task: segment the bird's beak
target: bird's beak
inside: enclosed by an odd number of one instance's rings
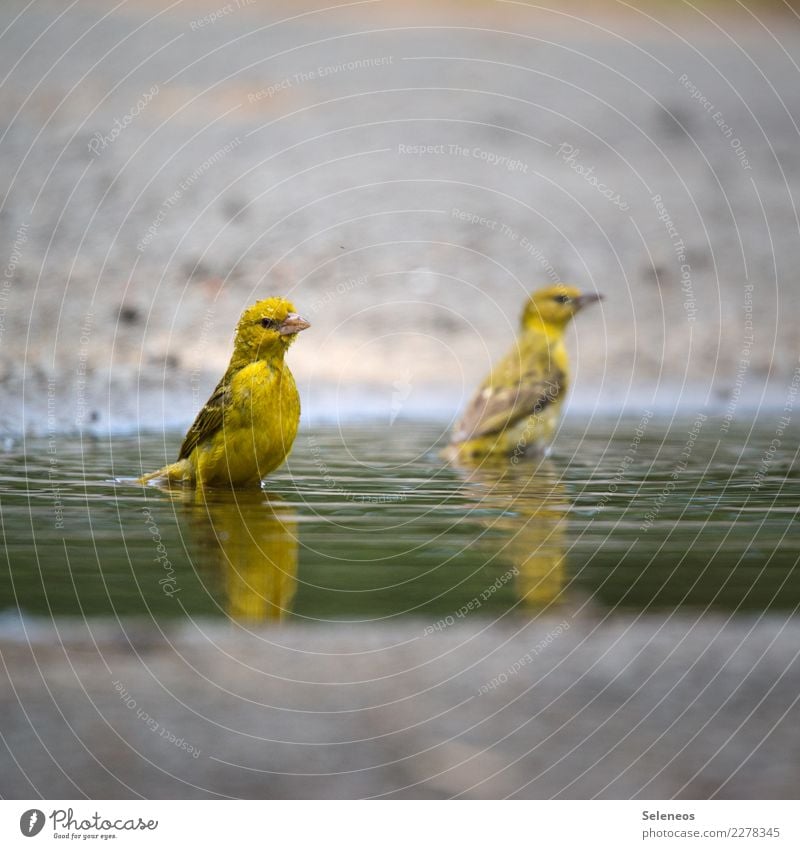
[[[311,326],[309,322],[296,313],[289,313],[278,328],[279,335],[292,335],[308,328]]]
[[[581,295],[577,299],[577,308],[580,310],[593,303],[601,301],[605,298],[601,293],[586,293]]]

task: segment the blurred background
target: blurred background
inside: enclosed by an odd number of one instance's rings
[[[0,619],[0,795],[5,797],[792,798],[800,782],[800,576],[798,429],[799,356],[800,11],[787,0],[582,2],[356,0],[331,5],[250,0],[4,0],[0,9]],[[132,485],[131,478],[174,459],[182,434],[227,366],[236,318],[255,299],[287,295],[312,325],[287,355],[303,399],[302,429],[287,464],[254,493],[207,498]],[[443,463],[438,449],[461,404],[516,333],[521,306],[531,290],[562,281],[606,295],[568,331],[575,385],[549,459],[516,468],[470,471]]]
[[[287,294],[315,326],[292,351],[291,362],[303,392],[307,422],[394,415],[450,417],[516,331],[520,308],[529,290],[561,280],[606,294],[603,310],[582,318],[570,336],[577,377],[572,407],[609,412],[655,404],[669,412],[677,406],[778,403],[798,361],[798,147],[797,14],[786,2],[680,3],[355,2],[330,7],[262,2],[62,3],[8,1],[3,10],[0,254],[4,259],[0,348],[0,420],[8,431],[44,432],[49,382],[58,429],[128,430],[186,426],[226,365],[235,321],[243,307],[268,294]]]

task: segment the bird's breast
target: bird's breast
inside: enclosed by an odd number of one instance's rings
[[[297,433],[300,411],[299,396],[289,368],[274,368],[265,363],[256,363],[241,370],[233,382],[232,394],[235,401],[227,412],[225,426],[225,439],[227,447],[227,464],[237,466],[231,476],[236,477],[245,470],[257,469],[260,478],[279,465],[289,451]]]

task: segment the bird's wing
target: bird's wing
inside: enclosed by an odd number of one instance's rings
[[[531,364],[524,364],[523,368],[510,370],[507,365],[496,370],[505,375],[504,379],[494,379],[497,371],[487,380],[471,400],[453,432],[453,442],[460,442],[498,433],[526,418],[540,413],[561,396],[565,387],[565,376],[548,357],[544,368]]]
[[[214,435],[223,426],[224,410],[231,399],[229,376],[227,373],[222,379],[204,406],[200,411],[186,435],[177,460],[181,460],[188,457],[197,445]]]

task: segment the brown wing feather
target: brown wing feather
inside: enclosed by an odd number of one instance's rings
[[[198,414],[194,422],[188,431],[180,450],[178,460],[187,458],[197,445],[214,435],[223,425],[225,407],[230,401],[230,387],[227,373],[220,382],[204,406]]]
[[[469,403],[453,434],[453,442],[461,442],[500,432],[527,417],[539,413],[562,394],[564,387],[564,375],[557,369],[544,374],[540,370],[524,372],[511,386],[493,386],[488,380]]]

